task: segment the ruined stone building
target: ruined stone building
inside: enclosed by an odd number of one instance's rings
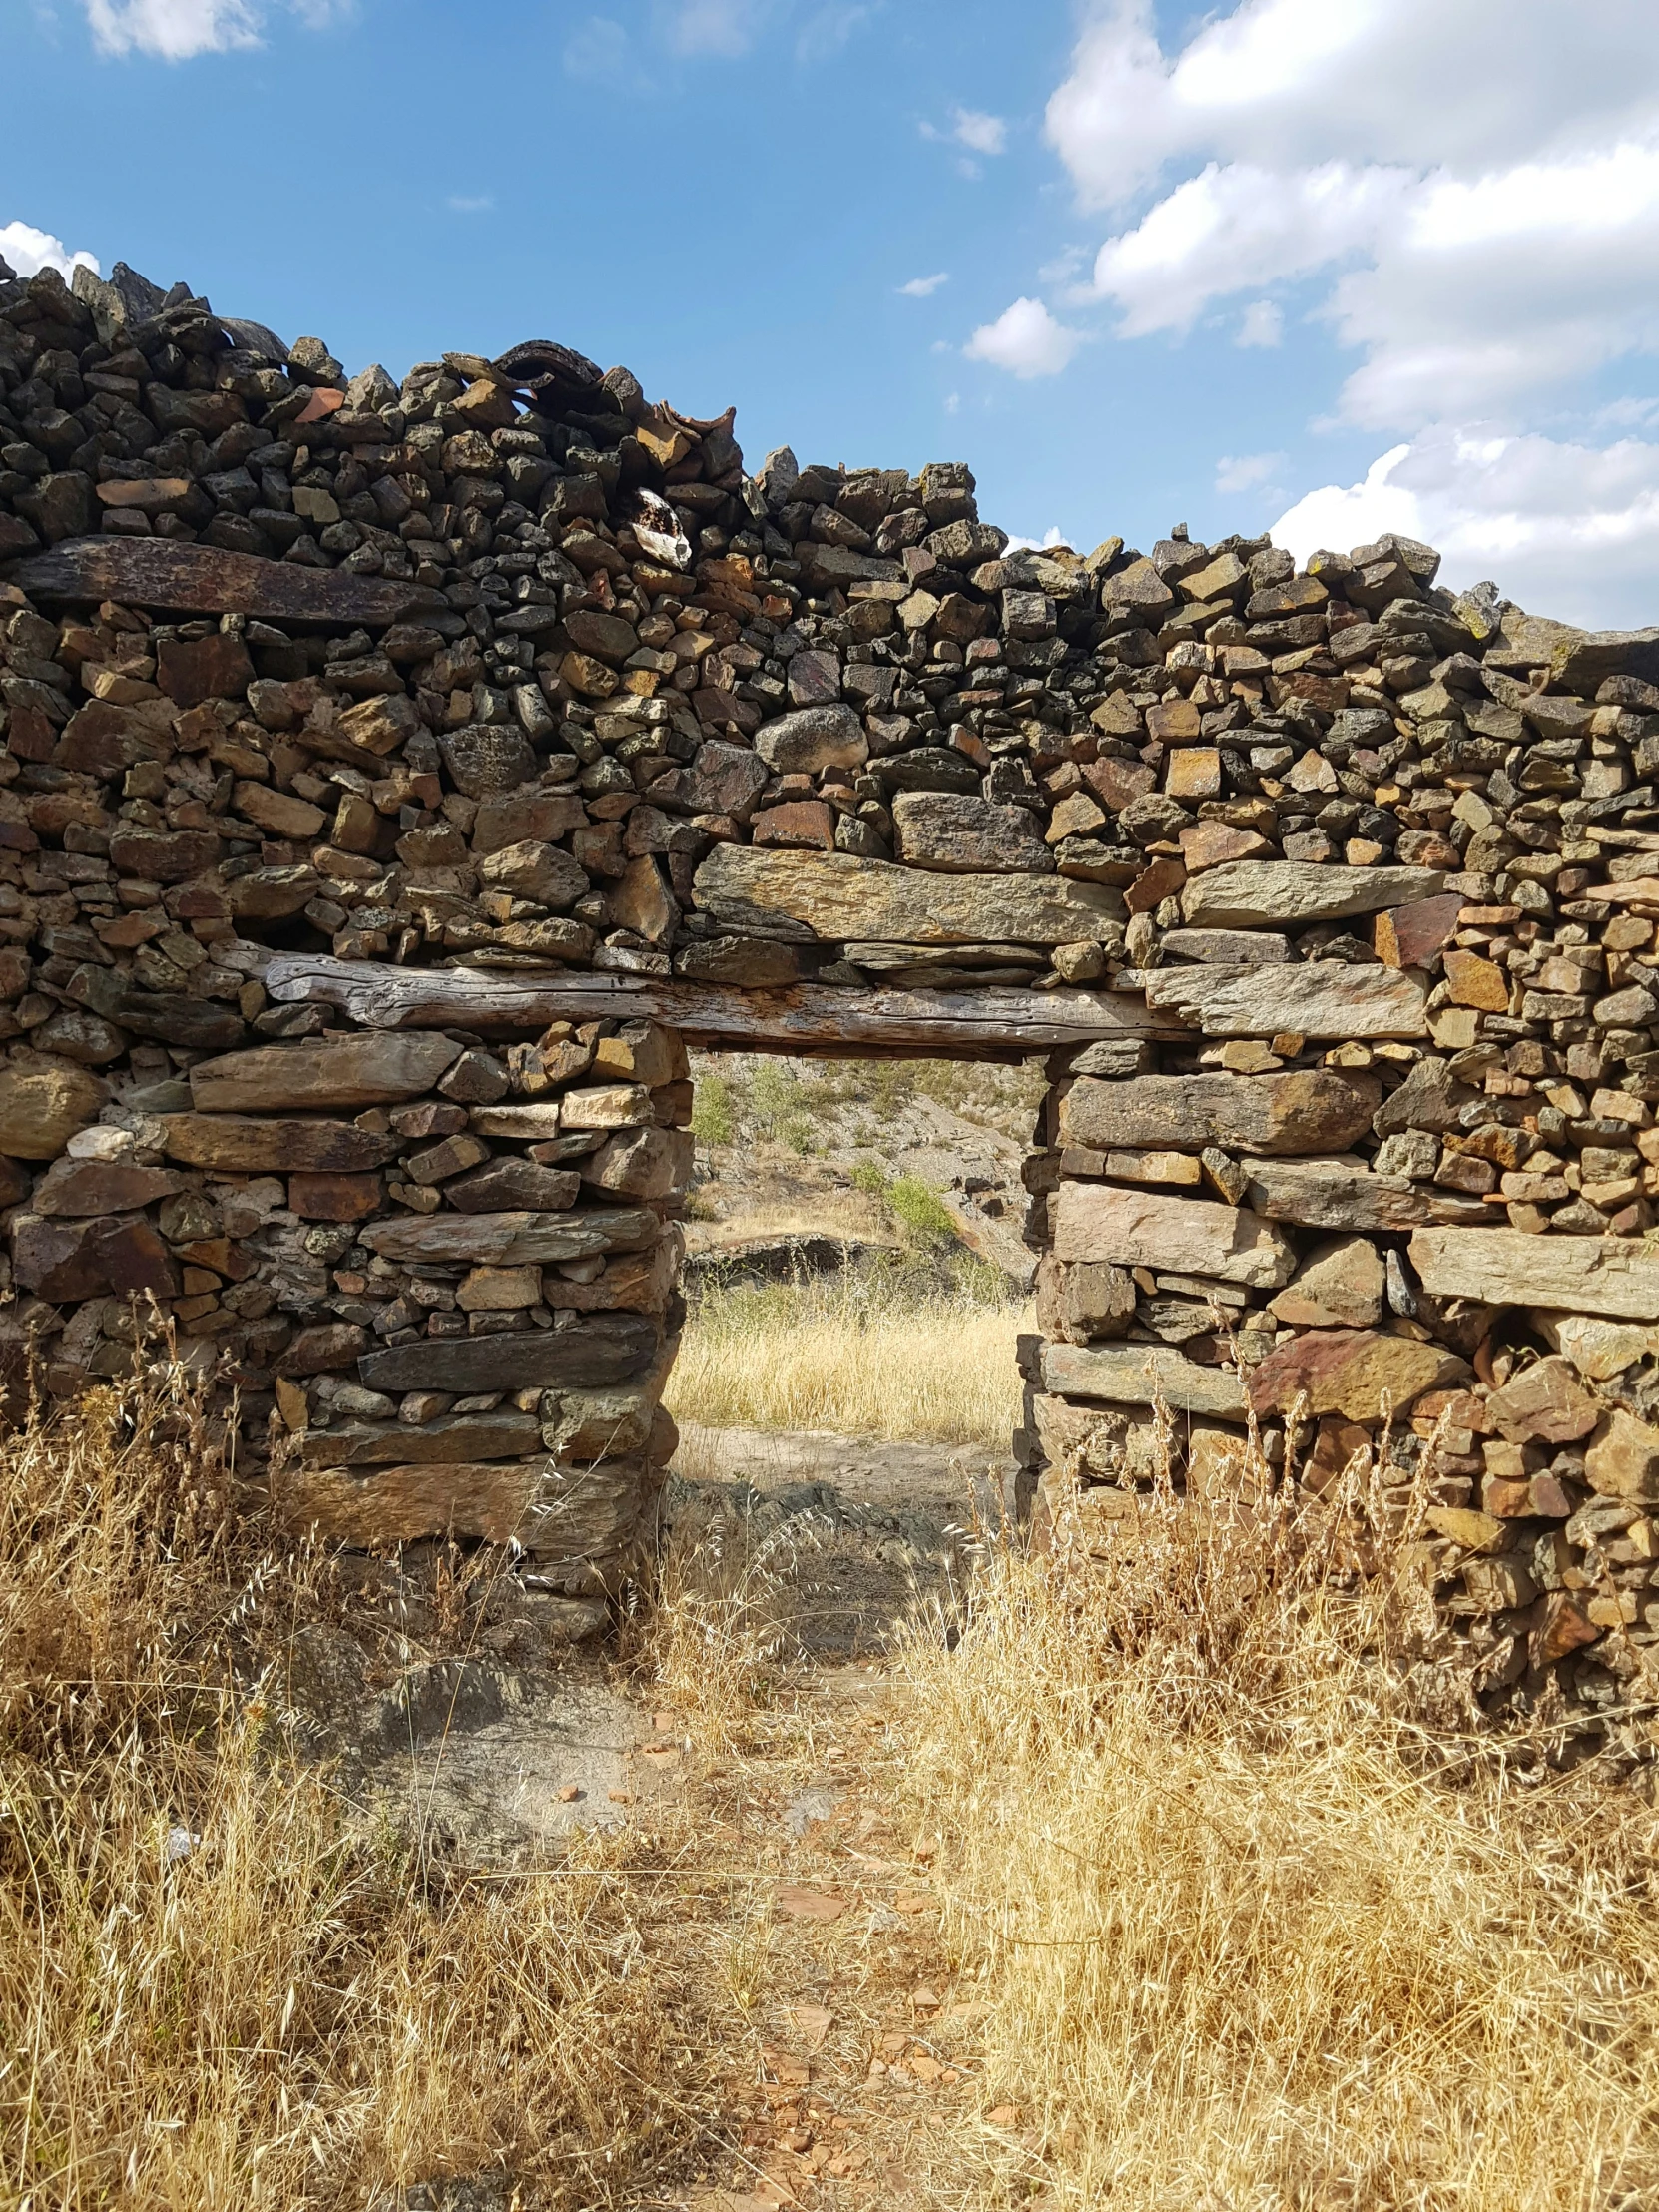
[[[731,419],[691,420],[558,343],[363,372],[121,270],[0,280],[0,1155],[11,1293],[0,1331],[59,1398],[153,1357],[160,1328],[235,1389],[246,1466],[266,1462],[291,1516],[361,1545],[440,1532],[516,1542],[572,1593],[615,1583],[674,1444],[659,1399],[679,1329],[677,1204],[691,1166],[686,1042],[793,1052],[1047,1058],[1051,1085],[1026,1167],[1039,1290],[1021,1453],[1042,1510],[1080,1477],[1079,1525],[1105,1561],[1131,1536],[1158,1406],[1174,1419],[1180,1476],[1194,1500],[1238,1502],[1254,1426],[1270,1466],[1317,1490],[1380,1433],[1389,1480],[1428,1483],[1430,1570],[1493,1695],[1552,1666],[1586,1699],[1608,1698],[1658,1632],[1659,1369],[1659,632],[1591,635],[1437,583],[1433,550],[1396,537],[1295,563],[1265,539],[1020,552],[978,515],[970,471],[745,463]]]

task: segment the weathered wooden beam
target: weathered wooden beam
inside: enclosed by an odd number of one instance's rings
[[[390,625],[432,601],[424,586],[360,576],[340,569],[315,569],[198,544],[155,538],[96,536],[69,540],[9,564],[4,574],[32,597],[91,602],[110,600],[126,605],[200,615],[239,613],[265,619]]]
[[[1115,1037],[1185,1035],[1180,1021],[1148,1010],[1141,1000],[1086,990],[860,991],[806,984],[775,990],[752,990],[574,970],[412,969],[312,955],[276,955],[264,975],[267,991],[276,1002],[333,1004],[366,1028],[456,1026],[483,1032],[531,1031],[556,1019],[651,1018],[676,1028],[692,1043],[724,1050],[797,1052],[820,1056],[909,1056],[1014,1061],[1055,1048]]]

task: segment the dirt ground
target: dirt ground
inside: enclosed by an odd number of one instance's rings
[[[1013,1469],[957,1447],[859,1442],[833,1435],[695,1429],[687,1434],[664,1498],[664,1547],[693,1576],[710,1554],[756,1562],[778,1643],[760,1702],[711,1731],[705,1713],[674,1708],[628,1660],[628,1641],[573,1644],[554,1667],[518,1668],[482,1655],[412,1670],[396,1694],[359,1707],[351,1795],[367,1817],[406,1824],[432,1853],[487,1877],[564,1863],[611,1866],[637,1893],[641,1965],[704,2031],[662,2116],[663,2162],[636,2203],[714,2212],[990,2202],[1030,2164],[1016,2113],[981,2076],[975,2036],[983,2008],[956,1974],[929,1876],[934,1849],[925,1807],[908,1796],[892,1712],[895,1627],[924,1610],[941,1626],[956,1615],[971,1549],[1001,1513]],[[435,2178],[401,2200],[413,2212],[529,2212],[535,2196],[514,2197],[511,2175]]]

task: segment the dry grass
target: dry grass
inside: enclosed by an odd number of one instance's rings
[[[635,1892],[608,1870],[617,1844],[583,1845],[560,1876],[484,1881],[348,1819],[325,1771],[294,1756],[275,1692],[287,1635],[327,1608],[326,1565],[277,1543],[226,1474],[188,1389],[166,1383],[125,1396],[104,1390],[73,1413],[0,1440],[0,2203],[41,2211],[116,2203],[186,2212],[370,2204],[385,2190],[451,2172],[511,2171],[543,2205],[610,2204],[674,2141],[689,2023],[674,1985],[630,1972],[640,1948]]]
[[[1015,2100],[1030,2122],[1022,2156],[1063,2205],[1189,2208],[1441,2208],[1485,2212],[1635,2207],[1659,2202],[1659,1935],[1649,1799],[1594,1763],[1559,1772],[1561,1736],[1501,1747],[1476,1734],[1463,1680],[1438,1650],[1404,1529],[1388,1535],[1355,1470],[1345,1508],[1311,1532],[1268,1514],[1246,1527],[1203,1527],[1167,1492],[1150,1499],[1143,1545],[1108,1572],[1070,1555],[994,1558],[961,1648],[918,1634],[908,1661],[910,1763],[916,1793],[945,1836],[957,1939],[994,1994],[984,2101]]]
[[[1015,1360],[1016,1338],[1028,1322],[1023,1306],[1005,1302],[986,1271],[973,1271],[955,1293],[941,1293],[932,1276],[913,1277],[903,1269],[874,1268],[788,1284],[715,1286],[698,1295],[671,1378],[666,1401],[677,1419],[708,1426],[830,1430],[845,1435],[983,1445],[1002,1453],[1020,1416],[1021,1386]]]

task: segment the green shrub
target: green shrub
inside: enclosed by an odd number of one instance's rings
[[[731,1087],[723,1077],[704,1076],[696,1085],[690,1126],[695,1139],[705,1146],[725,1146],[733,1141],[735,1130]]]
[[[919,1178],[903,1176],[894,1180],[886,1191],[886,1201],[895,1221],[919,1240],[932,1245],[953,1242],[958,1238],[955,1222],[934,1189]]]
[[[851,1174],[851,1181],[854,1188],[867,1195],[880,1199],[885,1199],[888,1188],[886,1175],[878,1162],[871,1160],[860,1160],[854,1164]]]

